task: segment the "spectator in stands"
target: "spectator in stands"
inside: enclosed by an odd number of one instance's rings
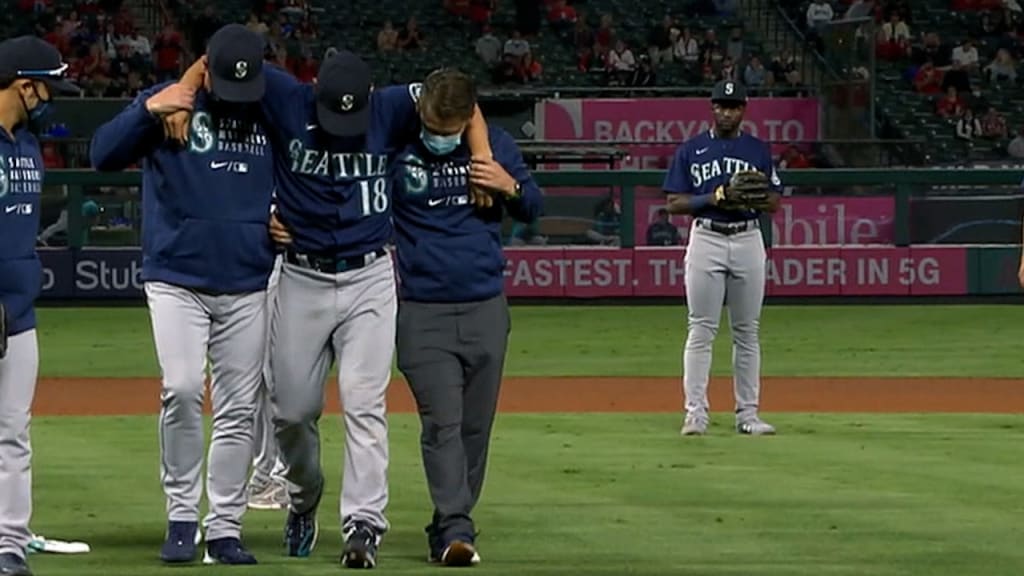
[[[577,53],[582,53],[583,49],[592,49],[596,41],[595,36],[589,25],[587,23],[585,18],[581,15],[576,22],[573,31],[572,40],[577,50]]]
[[[613,25],[613,20],[611,14],[602,14],[599,27],[595,34],[595,41],[598,46],[607,50],[610,50],[614,43],[616,35]],[[599,50],[595,49],[595,52],[600,52]]]
[[[406,23],[406,26],[399,32],[398,43],[399,49],[403,51],[422,50],[426,49],[426,42],[418,27],[417,21],[414,16],[410,16]]]
[[[910,51],[911,34],[909,28],[898,12],[892,12],[889,21],[880,27],[877,52],[880,58],[891,60],[899,60],[909,55]]]
[[[491,22],[491,17],[496,8],[496,0],[470,0],[469,5],[469,20],[479,29]]]
[[[946,90],[946,95],[937,102],[936,111],[939,116],[945,118],[957,118],[963,115],[966,108],[966,102],[959,96],[959,92],[955,86],[949,86]]]
[[[129,35],[125,38],[124,42],[128,45],[130,56],[137,57],[143,62],[148,65],[151,61],[152,55],[152,48],[149,39],[140,32],[137,28],[133,28]]]
[[[657,82],[656,75],[653,64],[650,58],[647,54],[642,54],[639,58],[639,64],[628,83],[629,86],[638,87],[648,87],[655,86]]]
[[[951,51],[948,46],[943,45],[937,33],[933,32],[929,32],[923,36],[921,47],[913,52],[913,62],[919,66],[923,65],[926,61],[931,60],[937,69],[944,70],[951,66],[952,62],[951,55]]]
[[[721,61],[724,56],[721,46],[714,29],[708,29],[705,33],[704,41],[701,46],[701,59],[705,65],[710,65],[716,70],[721,66]]]
[[[1017,135],[1011,140],[1007,147],[1007,152],[1011,157],[1019,159],[1024,159],[1024,126],[1018,130]]]
[[[565,0],[556,0],[550,4],[547,16],[547,19],[552,28],[560,32],[572,29],[577,19],[576,11],[573,7],[566,4]]]
[[[737,81],[739,78],[733,59],[727,55],[722,61],[721,67],[719,71],[719,80],[728,80]]]
[[[813,0],[806,10],[806,23],[808,30],[817,33],[821,27],[831,21],[835,15],[832,6],[824,0]]]
[[[801,78],[795,56],[791,53],[787,51],[780,54],[776,54],[773,58],[769,68],[772,77],[773,83],[778,85],[797,86],[801,83]]]
[[[973,111],[967,108],[957,121],[955,127],[955,135],[958,140],[970,141],[977,137],[983,136],[983,129],[980,120],[974,116]]]
[[[935,67],[934,63],[930,59],[919,67],[914,77],[913,82],[914,87],[917,92],[923,94],[938,94],[942,92],[942,88],[943,72]]]
[[[756,89],[762,87],[766,84],[766,78],[767,72],[762,63],[759,57],[755,55],[751,57],[744,72],[744,84],[748,87]]]
[[[700,60],[701,54],[701,48],[697,39],[693,36],[689,27],[685,27],[682,31],[681,35],[677,38],[673,51],[673,57],[678,61],[683,62],[686,67],[691,68],[695,68]]]
[[[984,72],[986,77],[989,82],[997,84],[1007,83],[1012,84],[1016,82],[1017,78],[1016,64],[1009,52],[1005,49],[999,49],[991,62],[985,67]]]
[[[620,211],[613,197],[609,195],[600,201],[595,209],[593,226],[587,233],[587,238],[593,242],[603,245],[618,246],[620,242],[619,232],[621,215]]]
[[[309,45],[302,48],[302,56],[291,68],[293,75],[301,82],[311,84],[318,75],[319,68],[319,64],[316,60]]]
[[[311,14],[306,13],[301,19],[293,34],[301,42],[306,43],[315,41],[319,34],[316,20]]]
[[[535,60],[531,52],[528,52],[522,56],[517,67],[517,74],[520,82],[526,84],[541,81],[542,69],[541,64]]]
[[[670,222],[668,211],[664,208],[660,208],[657,213],[655,221],[650,224],[646,232],[646,244],[649,246],[676,246],[680,244],[681,238],[678,230],[676,226]]]
[[[485,64],[490,68],[496,66],[500,61],[503,47],[501,41],[494,34],[490,25],[483,26],[483,34],[475,41],[475,49],[476,53]]]
[[[617,40],[614,49],[608,53],[607,62],[609,75],[612,82],[620,85],[627,84],[637,66],[636,58],[633,53],[622,40]]]
[[[181,36],[175,29],[172,23],[167,23],[154,43],[156,80],[160,82],[179,77],[181,71],[183,49],[184,45]]]
[[[952,61],[954,66],[966,71],[968,73],[972,73],[978,71],[979,61],[979,56],[978,51],[972,39],[968,37],[964,39],[960,45],[953,49],[952,54]]]
[[[269,28],[265,22],[263,22],[255,12],[250,12],[246,24],[247,29],[255,33],[265,36],[268,32]]]
[[[792,170],[797,169],[804,169],[813,168],[813,164],[810,160],[795,144],[790,144],[782,155],[779,162],[779,168]]]
[[[648,52],[651,62],[656,66],[672,61],[673,53],[673,34],[678,35],[679,31],[675,26],[674,20],[671,15],[665,15],[661,23],[652,27],[648,34]]]
[[[398,32],[394,27],[392,22],[389,18],[385,22],[382,28],[378,33],[377,38],[377,49],[381,52],[390,52],[397,51],[398,47]]]
[[[994,106],[990,106],[981,119],[982,130],[982,134],[985,138],[992,139],[1005,139],[1008,135],[1008,130],[1006,120],[1004,116],[998,112]]]
[[[517,30],[513,30],[510,38],[505,43],[503,49],[503,54],[513,56],[517,64],[525,54],[530,53],[531,49],[529,42],[523,38],[521,33]]]
[[[499,85],[519,82],[520,78],[518,72],[518,66],[521,58],[507,53],[503,54],[501,63],[494,69],[494,82]]]
[[[996,22],[992,17],[990,13],[984,12],[981,17],[979,26],[976,35],[980,38],[984,39],[989,38],[995,38],[1002,35],[1004,31]]]
[[[730,37],[727,42],[725,53],[734,63],[738,64],[743,61],[745,48],[742,29],[739,26],[732,29]]]

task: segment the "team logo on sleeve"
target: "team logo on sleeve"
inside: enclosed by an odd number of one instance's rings
[[[418,103],[422,92],[422,83],[412,83],[408,85],[408,89],[410,97],[413,101]]]
[[[402,162],[405,169],[404,181],[407,193],[412,194],[421,194],[426,190],[429,182],[428,173],[422,161],[414,155],[409,154],[405,157]]]
[[[10,181],[8,175],[8,166],[6,157],[0,155],[0,198],[2,198],[8,194],[10,186]]]

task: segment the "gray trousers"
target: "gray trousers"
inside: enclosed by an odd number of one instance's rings
[[[326,274],[287,263],[282,266],[272,323],[270,347],[272,399],[277,442],[286,471],[293,512],[305,513],[319,506],[323,485],[319,423],[324,406],[325,381],[332,364],[337,361],[339,391],[344,414],[345,444],[340,513],[343,530],[356,522],[366,522],[382,533],[390,528],[384,512],[388,502],[388,428],[386,416],[386,392],[390,382],[395,339],[395,279],[392,260],[385,256],[362,268],[337,274]]]
[[[30,539],[29,523],[32,512],[32,487],[30,434],[31,406],[33,402],[38,370],[38,351],[36,330],[32,329],[10,337],[7,356],[0,361],[0,553],[12,553],[23,558]]]
[[[253,421],[267,341],[266,297],[263,291],[231,295],[212,295],[160,282],[147,282],[144,287],[149,307],[156,350],[162,374],[161,407],[159,426],[161,454],[161,480],[167,500],[167,514],[170,521],[199,521],[202,491],[201,476],[205,439],[202,413],[207,361],[211,372],[210,387],[213,411],[211,440],[207,456],[206,490],[210,508],[204,522],[208,540],[240,536],[242,520],[247,504],[245,489],[253,453]]]
[[[504,295],[481,302],[452,304],[402,301],[399,305],[397,347],[398,366],[408,382],[416,401],[421,421],[421,450],[429,491],[435,508],[433,520],[427,530],[432,541],[474,536],[475,531],[471,513],[479,499],[483,485],[491,430],[496,411],[511,320]]]

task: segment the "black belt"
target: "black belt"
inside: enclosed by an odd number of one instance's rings
[[[725,235],[732,235],[751,230],[758,229],[760,224],[758,219],[735,222],[725,222],[717,221],[706,218],[698,218],[695,225]]]
[[[383,247],[372,252],[361,255],[342,258],[299,253],[289,250],[285,252],[285,261],[291,264],[323,273],[334,274],[363,268],[378,259],[387,255],[387,251]]]

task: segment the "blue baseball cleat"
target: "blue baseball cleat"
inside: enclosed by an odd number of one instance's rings
[[[197,548],[200,538],[197,522],[169,521],[167,535],[161,550],[160,558],[163,562],[173,564],[192,562],[196,560]]]
[[[238,538],[220,538],[208,541],[203,561],[204,564],[242,565],[250,565],[257,564],[255,557],[244,548]]]

